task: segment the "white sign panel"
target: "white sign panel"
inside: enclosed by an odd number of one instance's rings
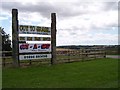
[[[23,25],[19,25],[19,34],[34,34],[47,35],[51,35],[51,28],[50,27],[46,27],[34,26]]]
[[[40,59],[51,58],[51,54],[35,54],[29,55],[30,54],[26,55],[19,55],[19,60],[27,60],[36,59]]]
[[[49,37],[26,37],[20,36],[19,39],[19,41],[51,41],[51,38]]]
[[[20,44],[19,45],[19,53],[26,53],[31,52],[29,53],[34,52],[51,52],[51,44],[30,44],[26,43],[22,43]]]

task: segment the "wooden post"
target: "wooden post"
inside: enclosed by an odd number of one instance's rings
[[[56,13],[51,13],[51,47],[52,53],[51,64],[55,64],[56,62]]]
[[[84,50],[82,48],[82,61],[84,61]]]
[[[0,63],[2,63],[2,35],[0,33]],[[2,71],[2,65],[0,65],[1,71]],[[3,28],[1,27],[0,27],[1,30]],[[1,74],[1,76],[2,76],[2,72]],[[0,87],[2,85],[1,83]],[[2,83],[2,80],[1,81]],[[1,78],[2,78],[2,77],[1,77]]]
[[[32,61],[30,59],[29,65],[33,64],[32,63]]]
[[[104,58],[106,58],[106,51],[104,49]]]
[[[3,57],[3,65],[5,68],[5,54],[4,52],[2,59]]]
[[[13,60],[13,64],[15,67],[19,66],[19,57],[18,52],[19,54],[18,41],[18,10],[16,9],[12,9],[12,52]]]
[[[68,48],[68,62],[70,62],[70,50]]]
[[[78,52],[79,56],[79,61],[80,59],[80,48]]]

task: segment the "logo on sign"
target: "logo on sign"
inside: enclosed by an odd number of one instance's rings
[[[41,49],[49,49],[50,45],[51,44],[42,44],[41,47]]]
[[[37,49],[37,44],[34,44],[34,45],[33,49]]]
[[[51,44],[42,44],[41,46],[36,44],[33,45],[35,46],[30,46],[30,48],[37,49],[41,47],[41,49],[49,49],[50,45]]]
[[[20,45],[20,49],[22,50],[23,49],[28,49],[29,45],[30,44],[22,44],[24,45]]]

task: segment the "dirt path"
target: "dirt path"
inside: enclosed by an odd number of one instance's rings
[[[120,55],[106,55],[107,58],[117,58],[115,59],[119,58],[120,60]]]

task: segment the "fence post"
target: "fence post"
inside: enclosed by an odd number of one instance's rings
[[[81,52],[82,56],[82,61],[84,61],[84,53],[83,55],[84,51],[82,48],[82,54]]]
[[[19,54],[18,41],[18,10],[16,9],[12,9],[12,51],[13,61],[13,65],[16,67],[20,66],[19,65],[19,57],[18,52]]]
[[[51,47],[52,53],[51,64],[55,64],[56,62],[56,13],[51,13]]]
[[[3,66],[5,66],[5,53],[4,53],[2,58],[3,60]]]
[[[68,48],[68,62],[70,62],[70,50]]]
[[[30,59],[29,65],[33,64],[32,63],[32,61]]]
[[[104,49],[104,58],[106,58],[106,51]]]
[[[81,59],[80,56],[81,58],[81,53],[80,48],[78,54],[79,52],[79,59]]]
[[[85,55],[87,61],[88,58],[88,52],[86,48]]]

